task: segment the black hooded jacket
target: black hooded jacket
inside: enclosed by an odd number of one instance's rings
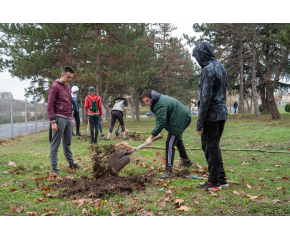
[[[205,42],[201,42],[192,50],[192,55],[196,60],[200,66],[204,70],[202,70],[199,82],[199,95],[198,104],[199,110],[197,122],[197,126],[196,130],[201,131],[203,127],[204,122],[212,122],[227,119],[226,93],[227,83],[227,73],[225,69],[214,56],[214,52],[209,43]]]

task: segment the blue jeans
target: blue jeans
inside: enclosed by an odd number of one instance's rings
[[[234,108],[234,114],[236,114],[236,112],[237,108]]]
[[[102,126],[102,120],[100,118],[98,124],[101,135],[103,133]]]

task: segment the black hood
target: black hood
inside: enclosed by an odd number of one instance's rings
[[[153,111],[154,106],[159,99],[160,95],[161,94],[153,90],[151,92],[151,99],[150,110]]]
[[[201,42],[194,48],[192,52],[192,56],[195,57],[196,61],[197,61],[201,68],[203,68],[211,61],[215,60],[214,52],[212,48],[209,43],[205,42]]]

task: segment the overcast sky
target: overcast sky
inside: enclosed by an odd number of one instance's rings
[[[21,81],[16,77],[12,78],[9,72],[5,71],[6,72],[0,72],[0,92],[4,91],[8,92],[12,92],[13,98],[16,99],[20,100],[24,100],[25,98],[24,93],[25,95],[25,88],[29,87],[30,86],[30,82],[29,80]],[[173,23],[173,25],[177,27],[177,29],[173,31],[172,36],[175,36],[180,38],[183,37],[183,33],[190,35],[188,36],[192,36],[196,35],[192,27],[193,23]],[[193,48],[190,48],[187,44],[187,48],[191,53],[192,49]]]

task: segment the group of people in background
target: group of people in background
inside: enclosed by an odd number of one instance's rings
[[[219,144],[224,128],[227,117],[226,95],[227,81],[227,73],[225,69],[214,56],[214,51],[208,42],[201,42],[192,50],[192,55],[202,69],[201,75],[199,81],[199,95],[198,104],[199,112],[196,127],[197,134],[201,135],[201,143],[204,154],[208,164],[208,181],[197,187],[208,189],[221,189],[228,186],[220,149]],[[69,84],[73,76],[73,70],[67,66],[62,70],[61,78],[54,81],[49,90],[48,103],[47,109],[53,132],[52,133],[50,151],[50,157],[52,168],[52,174],[58,174],[57,167],[58,160],[57,155],[61,139],[63,143],[63,148],[64,154],[68,162],[68,168],[81,168],[74,162],[70,147],[72,136],[72,130],[74,125],[76,125],[76,135],[80,136],[79,127],[80,122],[79,117],[79,109],[77,99],[78,88],[74,86],[71,91]],[[182,135],[185,130],[191,124],[191,114],[188,108],[176,99],[159,93],[150,89],[146,89],[141,96],[144,102],[156,116],[156,125],[146,142],[148,146],[154,141],[154,137],[158,136],[162,138],[161,132],[164,128],[168,131],[165,154],[166,162],[165,173],[161,178],[166,179],[174,177],[173,166],[175,151],[175,145],[179,152],[181,160],[179,166],[190,167],[192,163],[187,154],[182,139]],[[97,143],[98,132],[100,121],[102,117],[102,111],[101,98],[97,95],[93,86],[89,87],[89,93],[85,100],[85,107],[89,116],[89,120],[91,137],[91,143]],[[111,112],[111,125],[106,140],[110,139],[116,120],[120,123],[123,137],[126,141],[126,133],[123,118],[123,112],[127,107],[127,99],[119,97],[114,100],[114,105]],[[234,104],[235,113],[238,106],[236,101]]]

